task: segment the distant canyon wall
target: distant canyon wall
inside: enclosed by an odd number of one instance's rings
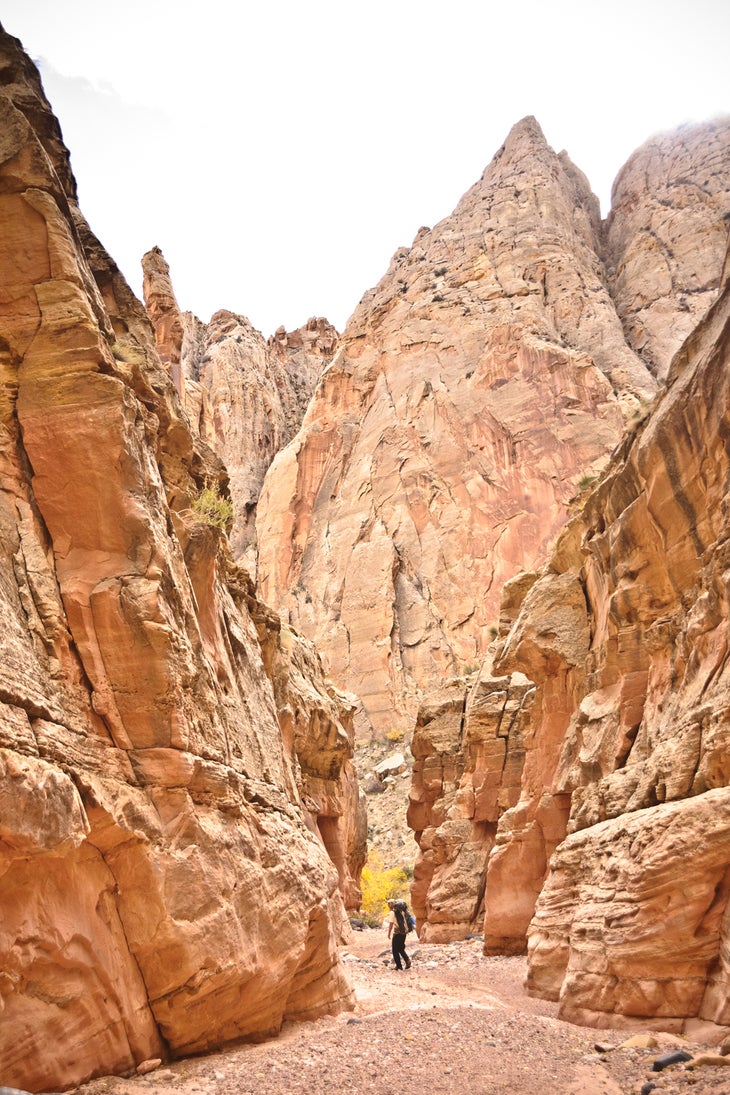
[[[230,1040],[275,1034],[284,1019],[309,1018],[352,1006],[351,987],[336,950],[347,928],[343,901],[358,907],[357,877],[364,853],[364,823],[352,762],[352,702],[326,684],[315,651],[258,600],[246,572],[231,559],[222,531],[194,518],[193,500],[207,481],[227,492],[225,467],[190,427],[175,387],[182,379],[159,358],[149,320],[79,213],[68,156],[34,68],[15,39],[0,31],[0,275],[2,282],[0,345],[0,612],[4,647],[0,667],[0,1075],[4,1084],[33,1091],[65,1089],[98,1074],[131,1070],[145,1058],[203,1052]]]
[[[311,318],[304,327],[290,333],[281,328],[267,341],[245,318],[223,309],[215,313],[208,324],[179,309],[168,264],[158,247],[143,256],[143,293],[147,312],[154,326],[157,351],[173,379],[194,433],[212,447],[226,467],[235,515],[229,538],[235,558],[242,560],[253,575],[256,568],[256,507],[265,475],[276,453],[292,439],[302,422],[304,413],[322,372],[334,354],[340,336],[324,318]]]
[[[450,676],[477,665],[498,628],[500,589],[516,573],[541,566],[575,496],[600,474],[628,424],[642,417],[688,328],[717,294],[727,198],[727,125],[689,128],[636,154],[618,178],[615,209],[604,225],[586,179],[565,155],[551,151],[533,118],[516,125],[480,179],[448,218],[395,253],[387,274],[358,306],[318,387],[298,435],[276,458],[267,474],[257,512],[261,596],[318,645],[331,677],[362,698],[359,733],[411,727],[422,696]]]

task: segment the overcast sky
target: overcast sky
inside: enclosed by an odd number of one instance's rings
[[[520,118],[534,113],[555,151],[565,150],[587,175],[607,214],[612,181],[631,152],[654,133],[730,112],[727,48],[730,37],[730,4],[725,0],[519,0],[440,0],[369,0],[364,5],[341,0],[207,0],[193,4],[185,0],[2,0],[0,20],[40,65],[45,90],[63,127],[85,217],[140,296],[142,253],[158,244],[170,263],[178,303],[206,321],[220,307],[244,314],[267,336],[280,324],[295,329],[313,315],[325,315],[341,330],[363,293],[381,278],[395,249],[451,212]]]

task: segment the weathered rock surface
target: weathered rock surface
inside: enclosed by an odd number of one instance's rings
[[[485,937],[487,948],[530,943],[532,988],[560,999],[562,1014],[586,1022],[617,1023],[658,1017],[676,1030],[695,1018],[727,1028],[730,867],[730,750],[728,746],[728,532],[730,302],[726,262],[722,294],[674,358],[666,391],[654,410],[617,451],[602,482],[561,535],[548,567],[529,590],[495,668],[523,672],[536,683],[519,804],[502,816],[487,878]],[[526,901],[515,910],[509,898],[541,889],[534,918]]]
[[[567,502],[584,476],[597,474],[622,434],[624,418],[652,396],[656,382],[628,345],[603,279],[598,205],[584,178],[563,154],[555,155],[532,118],[517,124],[481,178],[449,217],[431,230],[421,229],[412,247],[399,249],[381,283],[363,298],[315,395],[299,434],[271,465],[258,506],[259,576],[263,597],[316,643],[332,676],[363,699],[366,727],[407,726],[415,714],[419,695],[478,658],[498,621],[500,587],[506,579],[544,559],[547,545],[565,519]]]
[[[606,256],[610,289],[630,344],[658,377],[665,378],[673,355],[717,297],[730,217],[730,117],[709,124],[687,125],[674,132],[654,137],[634,153],[617,177],[612,194],[612,209],[608,218]]]
[[[335,351],[339,335],[325,319],[313,318],[301,329],[288,333],[281,327],[268,341],[243,317],[222,309],[206,325],[190,313],[181,313],[176,301],[168,264],[157,247],[143,257],[145,305],[154,326],[158,353],[173,377],[193,429],[217,453],[227,468],[235,516],[230,538],[233,551],[255,573],[256,557],[255,511],[264,476],[275,454],[291,440],[302,422],[305,410],[323,370]]]
[[[727,907],[730,894],[730,787],[721,787],[687,799],[669,802],[606,821],[570,835],[557,850],[530,929],[528,989],[536,995],[561,1001],[561,1017],[571,1021],[605,1028],[642,1019],[654,1029],[682,1030],[687,1016],[730,1028]]]
[[[582,399],[564,404],[569,434],[538,422],[551,372],[541,354],[559,341],[580,348],[620,392],[612,410],[621,405],[635,429],[641,405],[652,385],[622,339],[613,303],[591,277],[611,285],[632,346],[660,378],[683,337],[718,295],[727,233],[730,128],[726,122],[686,128],[639,149],[619,177],[610,222],[601,228],[587,186],[565,156],[553,157],[532,120],[521,124],[452,217],[395,257],[389,276],[363,300],[299,435],[271,470],[262,504],[286,549],[274,558],[271,539],[259,575],[265,588],[325,647],[332,670],[363,696],[368,715],[382,729],[427,686],[484,650],[492,634],[506,638],[526,597],[528,607],[509,644],[520,653],[513,665],[541,683],[541,713],[514,751],[507,785],[500,782],[501,730],[491,729],[495,754],[471,741],[467,707],[484,688],[494,689],[494,728],[508,678],[483,667],[477,692],[457,682],[426,696],[417,715],[409,822],[421,847],[412,894],[424,938],[454,939],[481,929],[486,865],[496,838],[487,902],[487,949],[496,953],[525,951],[526,932],[554,850],[566,835],[569,812],[584,791],[571,790],[558,769],[574,697],[582,686],[593,634],[583,581],[564,559],[573,540],[560,542],[558,573],[506,576],[539,558],[524,530],[540,510],[552,530],[567,512],[555,492],[545,491],[542,457],[569,468],[559,439],[568,435],[573,452],[592,421]],[[633,729],[606,737],[592,729],[591,747],[625,759]],[[500,472],[499,423],[516,444],[512,479]],[[587,720],[599,722],[617,697],[613,687],[586,702]],[[620,686],[624,705],[635,708],[641,678],[629,676]],[[638,508],[626,550],[650,536]],[[474,790],[485,782],[496,792],[487,812],[474,803]],[[553,364],[564,393],[576,382],[569,369]],[[509,350],[500,358],[493,350],[509,325]],[[525,353],[542,339],[532,372]],[[485,397],[480,370],[492,369]],[[535,291],[536,270],[546,277],[540,293]],[[655,334],[638,339],[639,321]],[[481,465],[468,446],[478,438]],[[510,811],[498,836],[495,827],[506,809]],[[589,474],[568,481],[583,488]],[[487,611],[501,589],[500,608]],[[598,459],[583,472],[598,471]]]
[[[227,482],[223,467],[187,427],[169,371],[159,360],[148,318],[79,214],[68,157],[35,71],[15,40],[0,31],[0,316],[0,619],[2,626],[0,681],[0,1075],[5,1084],[32,1091],[65,1089],[95,1074],[126,1071],[151,1058],[200,1052],[232,1039],[273,1035],[285,1018],[305,1018],[348,1007],[352,989],[336,954],[345,916],[337,878],[353,904],[362,823],[341,818],[358,799],[351,768],[350,702],[327,689],[313,653],[256,601],[245,573],[231,562],[221,532],[189,518],[191,500],[205,481]]]
[[[534,694],[534,686],[519,674],[498,678],[489,675],[487,662],[478,676],[469,681],[455,678],[421,704],[411,747],[415,760],[407,819],[420,847],[410,894],[422,942],[448,942],[482,931],[487,864],[501,812],[515,805],[520,795],[520,779],[524,749],[521,731]]]
[[[184,400],[182,353],[184,321],[176,300],[170,276],[169,267],[159,248],[155,247],[143,256],[143,297],[146,309],[155,331],[155,343],[160,360],[167,368],[172,378],[179,396]]]
[[[359,877],[367,855],[367,810],[365,797],[359,786],[353,762],[355,698],[339,691],[324,678],[320,660],[311,643],[282,622],[278,616],[256,599],[253,583],[244,575],[247,586],[247,605],[256,627],[267,675],[272,680],[280,728],[285,749],[295,772],[298,798],[302,805],[309,828],[318,834],[338,872],[339,885],[347,910],[352,913],[360,909]]]

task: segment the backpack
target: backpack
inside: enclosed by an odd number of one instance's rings
[[[400,899],[394,903],[394,910],[397,922],[399,927],[403,928],[406,934],[415,930],[416,924],[415,918],[408,909],[407,904],[404,900]]]

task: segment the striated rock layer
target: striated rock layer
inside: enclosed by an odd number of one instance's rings
[[[155,330],[158,353],[174,380],[193,429],[222,459],[228,472],[234,517],[230,538],[234,553],[254,571],[256,563],[255,511],[264,476],[275,454],[291,440],[301,423],[309,401],[323,369],[334,353],[339,335],[325,319],[311,318],[305,327],[288,334],[282,327],[267,341],[245,318],[221,309],[205,324],[190,313],[179,312],[168,265],[158,247],[154,248],[143,257],[145,305]]]
[[[366,728],[410,724],[421,694],[481,656],[499,619],[499,587],[519,570],[541,563],[579,482],[598,473],[621,436],[625,419],[654,394],[655,379],[627,344],[604,280],[598,205],[583,176],[566,157],[550,150],[534,118],[517,124],[478,183],[465,195],[452,215],[396,253],[386,276],[360,303],[319,386],[296,439],[272,462],[258,507],[260,587],[264,597],[316,643],[332,676],[363,699]]]
[[[0,669],[0,1071],[4,1085],[34,1091],[68,1088],[96,1074],[130,1070],[146,1058],[204,1051],[232,1039],[273,1035],[285,1018],[309,1018],[351,1005],[351,987],[336,954],[345,915],[339,884],[353,906],[364,837],[352,767],[351,701],[326,687],[315,653],[256,600],[246,574],[231,562],[221,531],[192,519],[191,502],[204,482],[227,486],[222,465],[188,429],[169,371],[159,360],[147,316],[80,216],[67,154],[34,70],[16,41],[0,31],[0,317],[0,614],[3,648]],[[174,357],[175,331],[165,344]]]
[[[495,668],[500,672],[523,671],[535,684],[519,803],[502,816],[487,875],[485,938],[487,950],[529,945],[531,989],[558,1000],[565,1018],[602,1025],[646,1019],[675,1030],[699,1022],[730,1029],[730,777],[728,627],[729,520],[728,495],[730,416],[730,289],[726,262],[724,291],[674,358],[663,399],[618,450],[603,481],[561,535],[549,565],[530,588]]]

